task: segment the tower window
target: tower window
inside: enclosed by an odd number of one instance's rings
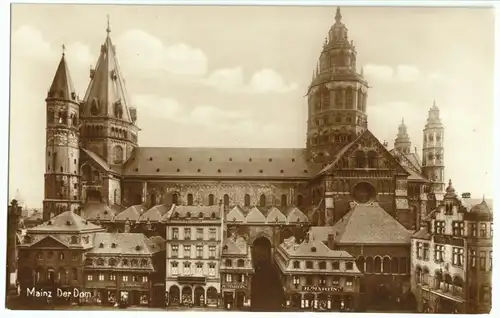
[[[60,170],[60,172],[63,172],[63,167],[61,165]]]
[[[347,88],[345,96],[345,103],[346,109],[352,109],[353,103],[353,92],[351,87],[350,87],[348,88]]]
[[[74,160],[74,164],[76,164],[77,163],[75,158]]]

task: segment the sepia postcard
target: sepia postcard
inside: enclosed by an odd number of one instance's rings
[[[492,309],[493,198],[494,9],[486,7],[253,6],[45,4],[11,4],[10,112],[5,307],[11,310],[118,310],[173,311],[486,314]]]

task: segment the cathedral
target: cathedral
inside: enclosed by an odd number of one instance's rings
[[[83,100],[79,99],[73,85],[64,52],[61,59],[46,98],[46,150],[45,193],[43,207],[44,221],[69,209],[83,217],[100,213],[94,209],[109,211],[109,215],[117,215],[129,207],[141,205],[144,211],[157,205],[216,205],[221,199],[226,207],[239,205],[249,207],[297,207],[308,217],[312,225],[322,226],[335,224],[351,209],[352,203],[375,202],[408,230],[416,230],[420,221],[444,196],[444,130],[436,103],[430,108],[427,123],[423,129],[423,148],[420,155],[412,148],[406,125],[402,120],[392,150],[369,131],[367,114],[369,86],[363,75],[363,67],[358,72],[356,46],[349,38],[339,7],[335,16],[335,21],[328,32],[307,94],[308,102],[307,142],[304,148],[278,148],[274,149],[165,147],[141,147],[139,143],[140,128],[136,125],[138,110],[131,105],[117,57],[117,49],[113,44],[109,27],[96,64],[90,71],[90,80]]]

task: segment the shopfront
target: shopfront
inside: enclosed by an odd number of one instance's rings
[[[355,295],[352,293],[344,292],[342,286],[303,286],[301,292],[290,293],[287,302],[287,307],[300,310],[323,311],[352,311],[356,308]]]
[[[223,283],[222,286],[223,304],[225,309],[241,309],[250,306],[250,299],[249,295],[250,295],[248,288],[248,284],[244,283]]]

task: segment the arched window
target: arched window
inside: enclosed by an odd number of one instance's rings
[[[335,98],[335,102],[334,107],[338,109],[342,109],[343,108],[343,104],[342,100],[343,100],[342,94],[342,90],[340,89],[336,89],[334,93],[335,95],[334,100]]]
[[[245,194],[244,200],[244,204],[246,207],[250,206],[250,196],[249,194]]]
[[[187,204],[188,206],[192,206],[193,204],[193,194],[189,193],[187,196]]]
[[[156,195],[153,193],[151,193],[150,198],[150,202],[151,206],[155,206],[156,204]]]
[[[229,195],[227,194],[225,194],[223,198],[223,203],[225,207],[228,207],[229,205]]]
[[[172,196],[172,204],[173,204],[177,205],[178,203],[178,194],[176,193],[175,192]]]
[[[245,263],[243,259],[238,259],[237,263],[237,267],[243,267],[245,266],[244,262]]]
[[[348,109],[352,109],[353,107],[353,91],[351,87],[348,87],[346,91],[345,100],[345,108]]]
[[[208,199],[208,204],[209,206],[213,206],[214,204],[214,196],[213,194],[209,194]]]
[[[226,259],[225,262],[225,266],[228,267],[232,267],[232,260],[230,259]]]
[[[374,272],[377,273],[381,273],[382,269],[382,262],[381,257],[378,256],[374,258]]]
[[[281,198],[281,206],[283,207],[287,205],[287,197],[286,195],[282,195]]]
[[[328,89],[326,88],[325,87],[322,91],[321,96],[321,103],[322,109],[329,109],[330,105],[330,93]]]
[[[47,121],[50,125],[51,124],[54,122],[54,112],[51,110],[50,109],[47,113]]]
[[[393,259],[392,257],[391,264],[391,272],[394,273],[399,273],[399,259],[395,257]]]
[[[356,264],[358,268],[361,272],[364,272],[365,270],[365,260],[363,256],[359,256],[356,262]]]
[[[368,154],[368,167],[371,168],[376,168],[378,167],[377,162],[377,158],[378,156],[376,152],[374,151],[369,151]]]
[[[297,198],[297,206],[300,207],[303,205],[303,199],[302,195],[298,195]]]
[[[116,164],[120,164],[123,163],[123,149],[121,146],[117,145],[113,148],[114,163]]]
[[[259,203],[260,207],[265,207],[266,205],[266,198],[264,194],[263,193],[260,197]]]
[[[366,161],[365,158],[365,153],[363,151],[359,150],[358,150],[355,155],[356,157],[356,167],[359,168],[365,168]]]
[[[383,273],[390,273],[391,271],[391,259],[387,256],[383,258],[383,263],[382,270],[383,268]]]
[[[363,106],[363,94],[361,89],[359,89],[358,92],[357,108],[358,110],[362,110]]]

